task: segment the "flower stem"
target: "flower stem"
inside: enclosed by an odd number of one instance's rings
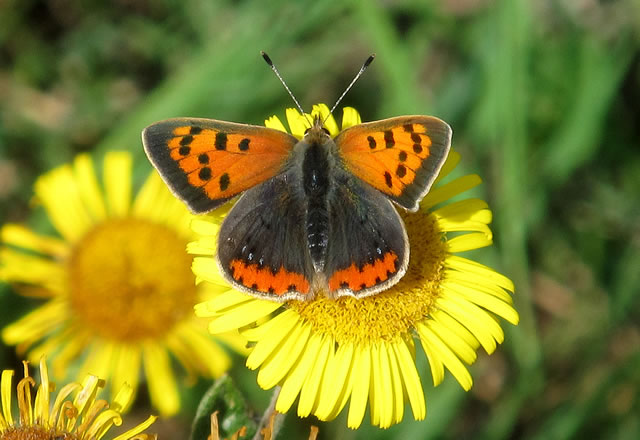
[[[257,431],[252,440],[271,440],[275,439],[283,423],[285,416],[285,414],[277,412],[275,409],[276,403],[281,390],[281,386],[276,386],[274,389],[271,400],[260,421]]]

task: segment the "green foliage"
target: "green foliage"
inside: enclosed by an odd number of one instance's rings
[[[138,157],[138,174],[147,173],[139,132],[150,122],[184,115],[260,124],[270,114],[282,115],[291,101],[258,54],[267,51],[304,107],[320,101],[332,104],[370,52],[377,53],[376,60],[342,104],[356,106],[365,121],[411,113],[439,115],[454,127],[454,145],[463,154],[463,170],[480,174],[486,182],[482,189],[494,212],[495,248],[480,254],[481,261],[505,272],[516,284],[515,304],[522,318],[519,327],[507,327],[506,342],[491,357],[481,356],[474,369],[474,389],[465,395],[451,379],[434,390],[426,382],[428,420],[415,423],[408,412],[403,423],[384,431],[367,426],[367,417],[359,431],[347,431],[344,418],[320,425],[320,438],[377,439],[400,438],[636,438],[640,428],[640,341],[638,295],[640,288],[640,177],[639,122],[640,78],[638,5],[629,1],[594,2],[502,0],[491,1],[403,0],[396,2],[260,1],[256,0],[125,2],[8,0],[0,16],[0,221],[27,221],[33,180],[41,173],[85,150],[100,155],[110,149],[128,149]],[[290,438],[302,438],[308,430],[292,411],[283,428]],[[4,307],[3,320],[14,320],[24,309],[24,302],[15,300]],[[264,393],[251,381],[242,387],[250,402],[265,401]],[[1,359],[11,358],[14,349],[5,347]],[[231,375],[246,375],[240,362]]]
[[[198,407],[192,426],[190,440],[197,440],[206,439],[211,433],[211,415],[217,412],[220,438],[228,438],[242,428],[246,428],[246,438],[252,438],[257,429],[256,423],[250,416],[252,411],[239,390],[228,376],[224,376],[215,382],[203,396]]]

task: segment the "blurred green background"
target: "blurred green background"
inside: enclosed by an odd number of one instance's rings
[[[516,328],[505,323],[506,341],[491,357],[481,354],[473,368],[474,387],[466,394],[449,375],[443,385],[433,390],[424,356],[419,355],[427,401],[427,421],[415,422],[408,411],[404,423],[384,431],[368,426],[368,415],[359,431],[347,430],[344,414],[332,423],[298,419],[292,411],[280,438],[307,438],[310,423],[320,426],[320,439],[412,439],[443,438],[528,439],[595,438],[637,439],[640,435],[640,339],[638,297],[640,282],[640,49],[640,4],[634,1],[574,0],[283,1],[75,0],[6,0],[0,3],[0,221],[40,223],[29,214],[33,183],[38,175],[86,150],[99,157],[108,149],[128,149],[136,155],[140,177],[150,171],[139,142],[142,127],[166,117],[195,116],[259,124],[272,113],[282,117],[291,100],[258,54],[261,49],[269,53],[305,109],[318,102],[333,103],[369,54],[375,51],[377,59],[342,103],[359,109],[364,121],[407,114],[434,114],[448,121],[454,130],[454,145],[463,156],[462,171],[481,174],[485,182],[476,194],[488,200],[494,212],[495,246],[473,256],[508,275],[516,284],[515,302],[522,321]],[[198,401],[207,384],[202,382],[185,393],[187,403],[181,416],[155,424],[162,438],[185,439]],[[239,358],[231,374],[260,413],[271,395],[259,389]],[[30,305],[2,287],[2,326],[21,316]],[[18,367],[12,347],[0,348],[2,367]],[[150,411],[143,398],[133,411],[146,415]]]

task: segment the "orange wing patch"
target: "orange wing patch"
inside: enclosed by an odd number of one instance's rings
[[[203,189],[210,199],[224,199],[229,198],[263,181],[277,173],[291,148],[291,143],[288,136],[284,138],[274,130],[262,130],[258,133],[227,133],[221,130],[205,129],[194,126],[181,126],[173,130],[174,137],[168,142],[171,158],[177,162],[181,170],[186,174],[190,185]]]
[[[354,126],[340,133],[335,140],[348,170],[361,179],[409,209],[417,208],[417,202],[423,197],[435,178],[446,158],[450,144],[451,130],[447,124],[437,118],[422,116],[409,116],[396,118]]]
[[[248,288],[262,292],[266,294],[273,294],[281,296],[289,292],[298,292],[304,295],[309,294],[309,281],[302,274],[286,271],[283,266],[275,273],[268,267],[261,267],[257,264],[248,264],[238,259],[233,259],[230,265],[232,276],[238,283]]]
[[[361,269],[357,267],[355,263],[345,269],[339,270],[334,273],[329,280],[329,287],[330,291],[335,291],[341,288],[348,288],[355,292],[359,291],[365,288],[369,288],[381,283],[397,272],[398,256],[393,252],[387,252],[382,259],[377,260],[372,263],[365,264]]]

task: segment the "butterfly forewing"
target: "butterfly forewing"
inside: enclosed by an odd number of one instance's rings
[[[177,118],[154,123],[145,129],[142,134],[144,148],[149,158],[167,184],[176,195],[185,202],[192,212],[199,213],[210,211],[236,195],[272,177],[278,173],[297,140],[289,134],[269,128],[206,119],[188,118]]]
[[[446,159],[450,146],[452,131],[448,124],[438,118],[427,116],[404,116],[354,126],[343,131],[334,139],[348,171],[386,195],[392,200],[410,211],[417,210],[419,202],[429,190]]]

